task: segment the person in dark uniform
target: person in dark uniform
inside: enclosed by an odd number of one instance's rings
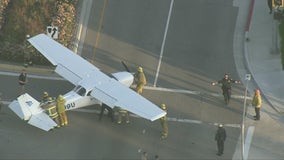
[[[234,80],[228,77],[230,76],[227,74],[226,74],[223,76],[225,77],[220,80],[216,82],[213,82],[210,84],[214,85],[218,84],[222,84],[222,89],[225,103],[228,104],[229,104],[229,103],[231,96],[231,89],[232,91],[231,83],[240,83],[240,81]]]
[[[219,123],[218,128],[215,135],[215,140],[217,141],[217,145],[218,151],[217,155],[220,156],[223,154],[224,148],[224,143],[226,139],[226,133],[225,129],[224,129],[222,124],[220,124]]]
[[[99,117],[100,122],[102,118],[105,110],[107,109],[108,113],[108,117],[110,117],[112,122],[114,122],[114,116],[113,109],[105,104],[103,103],[101,107],[101,111]]]
[[[20,94],[24,94],[23,93],[25,89],[25,85],[27,82],[27,74],[24,69],[23,69],[20,75],[19,76],[18,81],[19,79],[18,83],[19,81],[20,89]]]

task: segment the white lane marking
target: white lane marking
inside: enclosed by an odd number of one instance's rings
[[[167,92],[180,93],[185,94],[189,94],[196,95],[205,94],[216,97],[223,97],[223,95],[222,94],[206,92],[195,91],[191,90],[177,89],[166,88],[158,87],[146,86],[142,89],[149,90],[160,91]],[[66,81],[65,79],[58,76],[43,76],[31,74],[28,74],[28,78],[43,79],[53,80],[57,80]],[[19,76],[19,73],[14,72],[10,72],[0,71],[0,75],[17,76]],[[234,98],[239,99],[244,99],[244,96],[240,95],[233,95],[230,97]],[[137,85],[132,85],[131,88],[135,88],[136,86]],[[252,97],[247,97],[247,99],[252,99]]]
[[[189,94],[197,95],[201,94],[205,94],[216,97],[223,97],[223,95],[221,94],[210,92],[212,93],[208,92],[194,91],[189,90],[179,89],[163,88],[157,87],[146,86],[142,89],[151,90],[159,91],[170,92],[178,93]],[[231,95],[232,98],[240,99],[244,99],[244,96],[242,95]],[[252,97],[248,97],[247,95],[247,99],[252,99]],[[134,85],[132,86],[131,87],[131,88],[135,88],[135,85]]]
[[[254,132],[255,127],[253,126],[249,126],[247,132],[246,139],[245,139],[244,154],[244,160],[247,160],[248,158],[249,151],[252,139]]]
[[[197,95],[202,94],[202,92],[198,91],[187,90],[181,89],[177,89],[165,88],[157,87],[145,86],[144,89],[149,90],[159,91],[170,92],[177,93],[188,94]],[[30,74],[27,76],[30,78],[43,79],[54,80],[58,80],[67,81],[63,78],[54,76],[42,76]],[[8,72],[0,71],[0,75],[17,76],[19,76],[19,73],[12,72]],[[223,97],[223,95],[222,94],[206,92],[203,92],[204,95],[205,94],[210,95],[216,97]],[[244,96],[240,95],[233,95],[230,97],[234,98],[239,99],[244,99]],[[137,85],[132,85],[131,88],[135,88],[136,86]],[[252,99],[252,97],[247,97],[247,99]]]
[[[169,25],[172,11],[173,3],[174,5],[174,0],[171,0],[170,8],[168,14],[166,26],[163,39],[161,48],[159,60],[156,72],[156,74],[154,82],[154,86],[156,86],[157,80],[159,75],[160,67],[163,55],[165,43],[167,35]]]

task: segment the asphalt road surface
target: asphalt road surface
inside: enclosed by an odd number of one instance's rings
[[[154,155],[159,155],[160,159],[216,159],[217,146],[214,137],[217,123],[223,123],[227,131],[227,140],[225,144],[225,153],[221,159],[231,159],[235,151],[240,132],[239,124],[241,120],[243,100],[239,96],[243,95],[244,90],[242,85],[233,85],[233,95],[237,98],[233,98],[228,106],[224,105],[220,87],[210,85],[211,81],[220,80],[226,71],[235,79],[239,79],[233,57],[233,36],[237,12],[237,8],[233,6],[233,0],[197,0],[180,0],[176,1],[166,0],[108,0],[105,6],[103,1],[94,0],[92,6],[82,56],[90,61],[107,73],[120,71],[124,69],[120,62],[125,61],[133,72],[139,64],[143,67],[147,78],[147,85],[149,89],[144,90],[143,95],[156,104],[165,103],[168,109],[169,138],[165,140],[160,139],[161,127],[159,121],[151,122],[131,115],[131,123],[119,125],[111,122],[106,116],[102,121],[98,121],[98,106],[88,107],[82,110],[68,112],[69,126],[49,132],[45,132],[31,126],[20,120],[6,107],[2,108],[0,120],[0,144],[0,159],[140,159],[142,152],[146,151],[149,155],[149,159],[153,159]],[[26,90],[37,99],[45,89],[56,96],[72,89],[72,85],[66,81],[35,78],[29,78],[29,83]],[[1,89],[3,99],[8,102],[17,96],[17,76],[1,75],[2,82]],[[155,79],[157,87],[176,89],[170,91],[154,90]],[[181,93],[184,89],[189,92]]]

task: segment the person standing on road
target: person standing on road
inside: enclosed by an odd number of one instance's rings
[[[118,110],[118,118],[117,123],[120,124],[122,123],[122,117],[124,116],[125,117],[125,121],[127,124],[130,123],[129,116],[129,112],[126,110],[119,107]]]
[[[161,137],[162,139],[166,139],[168,135],[168,129],[167,120],[167,116],[166,115],[162,117],[161,116],[160,120],[162,128]],[[164,104],[162,104],[161,103],[160,108],[166,112],[166,105]]]
[[[136,73],[134,75],[134,81],[137,86],[136,87],[136,92],[141,95],[143,90],[143,88],[146,84],[146,79],[145,75],[143,71],[143,68],[139,66]]]
[[[141,160],[148,160],[148,153],[147,152],[143,152],[143,154],[141,156]]]
[[[20,95],[23,94],[23,93],[25,89],[25,85],[27,82],[27,74],[25,70],[24,68],[19,76],[18,81],[19,79],[18,83],[19,81],[20,89]]]
[[[66,101],[62,95],[59,95],[57,99],[57,108],[59,116],[60,121],[60,125],[63,126],[64,126],[68,125],[68,121],[66,113],[65,105]]]
[[[49,103],[45,106],[47,107],[46,109],[48,114],[50,118],[52,118],[57,125],[57,126],[55,127],[60,128],[60,123],[58,115],[57,106],[56,102],[54,100],[53,101],[51,97],[49,97],[47,102]]]
[[[42,104],[47,102],[49,97],[49,96],[48,92],[44,91],[43,93],[41,102]]]
[[[260,93],[260,90],[258,89],[256,89],[255,92],[252,102],[252,106],[254,106],[256,115],[254,116],[254,120],[260,120],[260,109],[262,105],[262,101]]]
[[[226,139],[226,133],[225,129],[224,129],[222,124],[220,124],[219,123],[218,128],[215,135],[215,141],[217,141],[217,145],[218,151],[217,155],[220,156],[223,154],[224,148],[224,143]]]
[[[235,80],[231,79],[227,73],[226,73],[222,79],[216,82],[214,82],[210,83],[214,86],[218,84],[222,84],[222,89],[225,103],[228,104],[229,104],[229,103],[231,96],[231,89],[232,91],[231,83],[240,83],[240,81]]]

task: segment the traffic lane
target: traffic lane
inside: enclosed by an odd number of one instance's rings
[[[82,57],[90,61],[94,58],[95,52],[94,47],[97,42],[97,39],[99,35],[97,34],[100,28],[100,22],[104,15],[103,14],[104,4],[105,0],[104,1],[98,0],[93,0],[92,3],[92,5],[89,13],[89,17],[88,21],[87,26],[83,26],[86,28],[86,33],[84,37],[80,37],[81,39],[80,38],[81,43],[84,42],[82,45],[83,46],[82,49],[81,53],[80,53]]]
[[[123,59],[129,66],[130,70],[135,71],[137,66],[140,65],[144,67],[144,70],[147,74],[154,75],[157,64],[157,58],[159,55],[160,49],[169,8],[170,1],[159,0],[157,1],[137,1],[125,0],[123,1],[108,1],[105,11],[103,27],[102,31],[100,34],[99,44],[96,50],[95,60],[95,64],[99,66],[109,73],[124,69],[120,63]],[[91,48],[94,46],[94,41],[90,42],[86,42],[85,46],[88,52],[93,53]],[[153,82],[153,77],[148,77],[149,84]],[[99,62],[103,59],[104,63]],[[92,24],[96,26],[98,24]],[[89,55],[91,58],[93,55]]]
[[[69,122],[69,126],[58,129],[48,132],[43,131],[27,124],[23,121],[18,119],[6,106],[2,111],[1,123],[0,129],[3,134],[0,138],[0,142],[5,145],[0,146],[1,157],[9,159],[35,159],[42,158],[51,159],[55,158],[74,159],[114,159],[139,159],[143,151],[148,152],[151,157],[158,155],[164,159],[182,159],[190,157],[196,159],[202,158],[207,159],[216,156],[216,143],[214,140],[216,126],[204,124],[191,124],[168,121],[169,131],[169,136],[167,140],[161,140],[160,135],[161,127],[159,121],[150,122],[141,118],[137,118],[131,117],[131,123],[119,125],[110,121],[110,119],[105,116],[102,121],[98,121],[98,115],[93,113],[67,112]],[[228,138],[226,142],[225,157],[232,157],[234,150],[234,139],[238,138],[239,129],[227,127]]]
[[[37,78],[31,78],[28,73],[28,82],[25,86],[25,93],[29,94],[33,97],[38,100],[40,100],[44,91],[47,91],[51,97],[56,97],[60,94],[64,94],[74,88],[74,85],[73,85],[67,81],[63,80],[53,80]],[[17,98],[20,94],[20,87],[18,83],[18,76],[0,75],[2,82],[0,85],[0,91],[2,94],[1,98],[5,101],[11,101]]]
[[[224,0],[207,1],[203,0],[199,1],[190,1],[182,0],[180,1],[175,1],[170,24],[168,32],[163,60],[161,67],[161,74],[168,75],[176,78],[176,80],[172,78],[166,85],[169,86],[180,84],[180,87],[189,89],[193,87],[190,82],[197,81],[196,76],[202,77],[201,81],[221,79],[226,72],[230,73],[232,77],[238,79],[238,78],[233,57],[233,37],[235,24],[237,13],[237,8],[233,7],[233,1],[222,1]],[[180,81],[185,81],[189,82],[189,85],[182,85]],[[159,84],[164,80],[159,79]]]
[[[165,103],[167,107],[167,116],[181,120],[195,120],[199,121],[203,123],[214,123],[235,124],[239,124],[241,121],[242,115],[241,117],[243,106],[243,99],[232,98],[229,105],[225,105],[222,95],[218,97],[206,94],[183,94],[171,92],[151,91],[147,90],[143,90],[143,96],[153,102],[154,104],[159,105],[162,103]]]

